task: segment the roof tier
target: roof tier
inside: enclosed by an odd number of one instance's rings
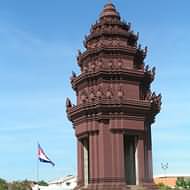
[[[125,55],[127,54],[131,55],[131,51],[133,56],[137,58],[134,58],[140,60],[141,64],[142,64],[145,57],[146,57],[146,53],[145,49],[141,49],[141,46],[137,47],[138,33],[134,33],[131,29],[131,24],[124,21],[121,21],[120,15],[116,9],[116,7],[111,3],[107,3],[104,7],[102,12],[101,13],[99,18],[94,25],[91,26],[90,33],[89,35],[85,36],[84,45],[86,49],[82,54],[79,50],[78,61],[79,65],[81,65],[89,57],[93,57],[95,54],[97,57],[97,52],[103,52],[108,51],[117,53],[116,52],[116,50],[120,50],[121,53]]]

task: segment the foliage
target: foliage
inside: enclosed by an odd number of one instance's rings
[[[26,180],[22,181],[15,181],[11,183],[7,183],[5,180],[0,178],[0,190],[9,190],[7,189],[16,190],[31,190],[32,188],[31,189],[31,184],[34,183],[34,182]],[[38,183],[38,184],[42,186],[47,186],[48,184],[44,181],[43,180]]]
[[[160,190],[171,190],[172,188],[163,184],[164,183],[159,183],[158,186]]]
[[[185,181],[183,177],[181,177],[177,179],[176,183],[176,187],[178,187],[185,188],[186,186],[186,185]]]
[[[47,184],[46,182],[42,180],[38,182],[38,185],[43,186],[48,186],[48,182]]]
[[[179,177],[176,182],[176,187],[180,189],[190,189],[190,179],[186,178],[188,179],[184,179],[184,177]]]
[[[7,182],[3,179],[0,178],[0,190],[8,190],[8,186]]]
[[[14,181],[11,185],[11,189],[14,190],[31,190],[31,182],[30,182],[26,180],[22,181],[21,182],[19,181]]]

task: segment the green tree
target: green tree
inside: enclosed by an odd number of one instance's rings
[[[0,190],[7,190],[8,189],[8,185],[6,181],[5,180],[0,178]]]
[[[176,187],[180,189],[189,189],[190,187],[190,180],[185,180],[184,177],[179,177],[176,182]]]
[[[38,182],[38,185],[43,186],[48,186],[48,183],[42,180]]]
[[[186,182],[188,190],[189,188],[190,190],[190,182],[189,178]]]
[[[12,190],[31,190],[31,182],[26,180],[22,181],[21,182],[19,181],[14,181],[11,186]]]
[[[181,178],[177,178],[176,185],[176,187],[182,187],[183,181],[185,179]]]

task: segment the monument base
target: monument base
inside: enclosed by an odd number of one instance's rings
[[[152,183],[148,183],[140,185],[128,185],[121,183],[102,183],[98,184],[90,184],[87,186],[78,186],[74,189],[77,190],[157,190],[159,189],[156,185]]]

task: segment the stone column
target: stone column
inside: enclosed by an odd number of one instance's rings
[[[89,139],[89,152],[90,168],[90,183],[96,183],[98,179],[98,175],[99,161],[98,154],[99,156],[98,149],[98,132],[92,132],[91,134],[90,132]],[[95,123],[94,121],[93,123]]]
[[[77,146],[77,152],[78,160],[77,158],[78,164],[77,164],[78,166],[77,171],[78,175],[77,179],[78,178],[77,184],[78,182],[78,186],[80,186],[84,184],[83,169],[83,148],[82,144],[78,139]]]
[[[151,128],[149,125],[148,130],[148,136],[147,134],[148,138],[147,140],[148,140],[147,144],[148,142],[147,147],[147,151],[148,157],[147,155],[148,160],[147,158],[148,162],[148,173],[149,181],[152,182],[153,182],[153,171],[152,156],[152,145],[151,132]]]
[[[141,136],[137,137],[137,141],[136,154],[136,161],[137,159],[136,166],[136,177],[137,185],[139,184],[143,184],[145,176],[145,169],[144,171],[145,165],[144,149],[144,136],[140,135]]]
[[[145,151],[145,181],[151,183],[153,182],[153,174],[152,159],[152,146],[151,133],[151,129],[149,125],[147,124],[145,128],[145,141],[144,145]]]

